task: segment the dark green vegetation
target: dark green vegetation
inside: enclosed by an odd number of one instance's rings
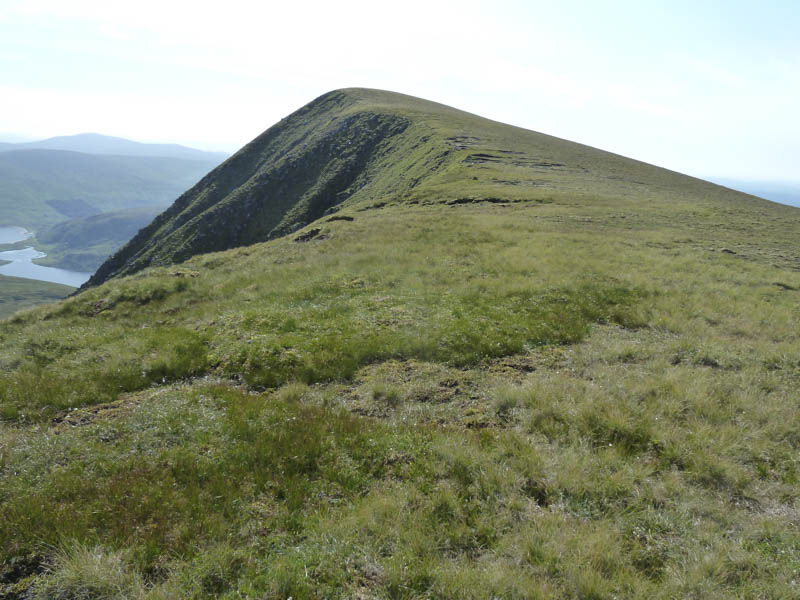
[[[162,206],[144,207],[102,213],[89,216],[74,218],[57,224],[37,234],[34,241],[37,248],[48,255],[44,258],[36,261],[39,264],[81,272],[93,272],[112,254],[129,240],[141,229],[150,223],[166,207]]]
[[[54,302],[67,296],[76,290],[71,287],[59,284],[5,276],[0,275],[0,296],[2,300],[0,304],[0,318],[5,318],[11,316],[20,309],[46,303]],[[0,261],[1,266],[4,261]]]
[[[177,238],[190,247],[225,230],[230,221],[211,221],[212,229],[198,228],[208,211],[234,211],[227,194],[219,196],[223,208],[198,208],[179,237],[180,215],[246,173],[238,169],[255,155],[251,144],[186,197],[119,267],[135,271],[58,303],[19,314],[0,324],[0,576],[2,594],[42,598],[289,598],[789,598],[795,596],[800,560],[799,502],[800,212],[646,165],[398,95],[349,89],[324,97],[301,113],[320,122],[353,117],[374,148],[344,168],[308,137],[310,185],[293,188],[297,205],[274,204],[279,216],[248,214],[278,235],[337,205],[339,209],[284,237],[138,271],[142,257],[179,257]],[[244,186],[253,195],[285,176],[272,172]],[[296,114],[259,139],[274,139],[298,119]]]

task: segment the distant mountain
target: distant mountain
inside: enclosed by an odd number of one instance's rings
[[[192,160],[165,157],[96,155],[60,150],[29,149],[0,152],[0,225],[15,225],[38,231],[66,219],[136,207],[167,205],[218,164],[218,160]]]
[[[729,188],[744,192],[769,200],[783,204],[800,207],[800,182],[762,181],[757,181],[739,180],[723,178],[710,178],[714,182]]]
[[[219,163],[229,156],[225,153],[203,151],[176,144],[160,144],[142,143],[122,138],[92,133],[86,133],[70,136],[60,136],[38,141],[19,143],[0,143],[0,152],[16,150],[33,149],[63,150],[93,154],[176,158]]]

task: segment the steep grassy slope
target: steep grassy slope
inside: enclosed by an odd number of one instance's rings
[[[162,206],[148,206],[137,208],[106,212],[100,214],[70,219],[39,232],[32,241],[40,251],[46,252],[47,257],[35,261],[39,264],[82,272],[93,272],[112,254],[128,241],[141,229],[150,223],[166,207]]]
[[[69,218],[88,216],[102,212],[142,206],[166,205],[215,166],[215,162],[166,158],[92,155],[58,150],[20,150],[0,153],[0,224],[22,226],[35,231]]]
[[[800,211],[751,198],[638,163],[537,135],[537,162],[565,164],[567,151],[595,157],[594,165],[618,165],[617,179],[544,170],[553,187],[509,184],[542,168],[466,158],[478,151],[450,148],[460,158],[413,185],[426,164],[415,159],[394,174],[376,170],[360,190],[415,174],[399,192],[342,205],[293,234],[116,278],[61,302],[18,314],[0,327],[0,593],[27,597],[232,598],[789,598],[794,596],[800,561],[800,409],[796,400],[800,374]],[[384,105],[409,121],[394,141],[421,125],[408,115],[426,113],[430,127],[458,129],[461,117],[477,124],[461,136],[495,140],[514,130],[406,97],[380,94]],[[533,153],[507,138],[494,149]],[[310,201],[317,197],[301,186],[296,199]]]
[[[462,203],[485,199],[496,202],[521,201],[549,202],[566,199],[594,204],[599,202],[670,203],[669,210],[707,210],[723,199],[725,207],[744,206],[753,199],[699,180],[574,143],[494,122],[429,101],[376,90],[352,89],[327,93],[269,129],[178,199],[176,203],[98,270],[87,286],[96,285],[116,275],[130,274],[150,265],[177,263],[199,253],[244,246],[290,233],[329,212],[345,208],[361,208],[392,203]]]

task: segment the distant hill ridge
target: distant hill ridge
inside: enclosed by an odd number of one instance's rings
[[[800,207],[800,181],[776,181],[740,180],[721,177],[709,178],[716,183],[721,185],[776,202],[796,207]]]
[[[699,206],[711,203],[746,203],[764,201],[697,179],[583,145],[482,118],[447,106],[393,92],[354,88],[328,92],[274,125],[197,183],[99,269],[86,285],[95,286],[112,277],[133,273],[149,266],[180,262],[198,254],[262,242],[291,233],[335,210],[376,208],[389,203],[539,202],[625,200],[636,203],[647,197],[662,202],[686,202]]]
[[[219,161],[147,156],[98,155],[72,151],[43,149],[26,149],[0,152],[0,224],[21,226],[38,231],[69,218],[143,206],[167,205],[217,165]]]
[[[112,211],[72,218],[57,224],[37,234],[36,239],[39,249],[47,253],[47,257],[39,260],[39,264],[82,272],[93,272],[111,254],[134,236],[138,230],[150,223],[155,216],[165,209],[161,206],[145,206]]]
[[[229,156],[225,153],[204,151],[176,144],[159,144],[138,142],[123,138],[92,133],[84,133],[70,136],[59,136],[37,141],[20,143],[0,143],[0,152],[31,149],[62,150],[91,154],[177,158],[192,160],[213,161],[220,162]]]

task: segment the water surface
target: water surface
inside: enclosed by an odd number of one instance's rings
[[[32,234],[23,228],[15,226],[0,226],[0,244],[10,244],[30,238]]]
[[[0,275],[4,275],[50,282],[78,287],[89,279],[92,273],[78,272],[38,265],[31,261],[47,255],[30,247],[24,249],[0,252],[0,261],[12,261],[7,264],[0,266]]]

